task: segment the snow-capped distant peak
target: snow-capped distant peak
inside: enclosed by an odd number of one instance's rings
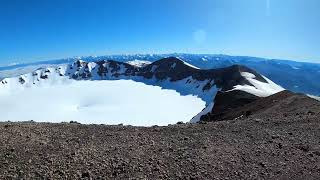
[[[207,62],[205,61],[209,61],[204,57],[202,57],[201,60]]]
[[[301,68],[294,66],[292,66],[291,65],[292,69],[299,70]]]
[[[127,63],[134,66],[139,67],[144,67],[152,63],[150,61],[138,60],[137,59],[135,60],[125,62]]]

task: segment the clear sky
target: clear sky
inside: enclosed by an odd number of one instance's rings
[[[320,0],[0,0],[0,64],[18,62],[25,62],[86,55],[94,55],[142,53],[169,53],[173,52],[241,55],[320,62]]]

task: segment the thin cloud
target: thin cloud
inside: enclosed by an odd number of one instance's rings
[[[271,12],[270,14],[271,6],[271,0],[266,0],[266,15],[269,16],[270,16]]]
[[[199,29],[193,32],[193,39],[197,44],[201,44],[205,42],[207,37],[207,34],[205,30],[203,29]]]

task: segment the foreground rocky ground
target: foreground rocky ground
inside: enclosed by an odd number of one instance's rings
[[[0,179],[320,179],[320,102],[303,95],[286,92],[282,92],[272,96],[260,99],[248,104],[239,106],[219,114],[220,118],[225,120],[214,122],[202,122],[198,124],[180,124],[163,127],[147,127],[92,125],[83,125],[76,123],[65,123],[55,124],[30,122],[18,123],[4,122],[0,124]],[[207,118],[216,117],[213,113]]]
[[[264,119],[255,116],[228,121],[212,122],[201,124],[181,124],[164,127],[152,127],[148,128],[127,126],[83,125],[74,123],[51,124],[45,123],[0,123],[0,179],[16,179],[20,178],[29,179],[77,179],[81,178],[90,179],[222,179],[320,179],[320,127],[319,114],[307,112],[302,113]]]

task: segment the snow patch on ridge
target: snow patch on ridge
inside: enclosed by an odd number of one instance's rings
[[[320,101],[320,97],[319,96],[315,96],[313,95],[307,94],[307,96],[316,100]]]
[[[197,67],[186,62],[182,60],[182,62],[186,65],[195,69],[201,69]]]
[[[190,64],[178,57],[175,57],[184,63],[186,65],[195,69],[201,69],[197,67],[191,64]]]
[[[137,59],[135,60],[125,62],[127,63],[134,66],[139,67],[144,67],[152,63],[150,61],[138,60]]]
[[[265,83],[255,79],[253,78],[257,77],[253,74],[248,72],[241,72],[241,75],[247,79],[253,86],[249,85],[237,85],[231,90],[229,91],[236,90],[241,90],[252,94],[261,97],[266,97],[279,92],[285,90],[285,89],[278,85],[273,82],[267,78],[263,76],[262,77],[269,83]]]

